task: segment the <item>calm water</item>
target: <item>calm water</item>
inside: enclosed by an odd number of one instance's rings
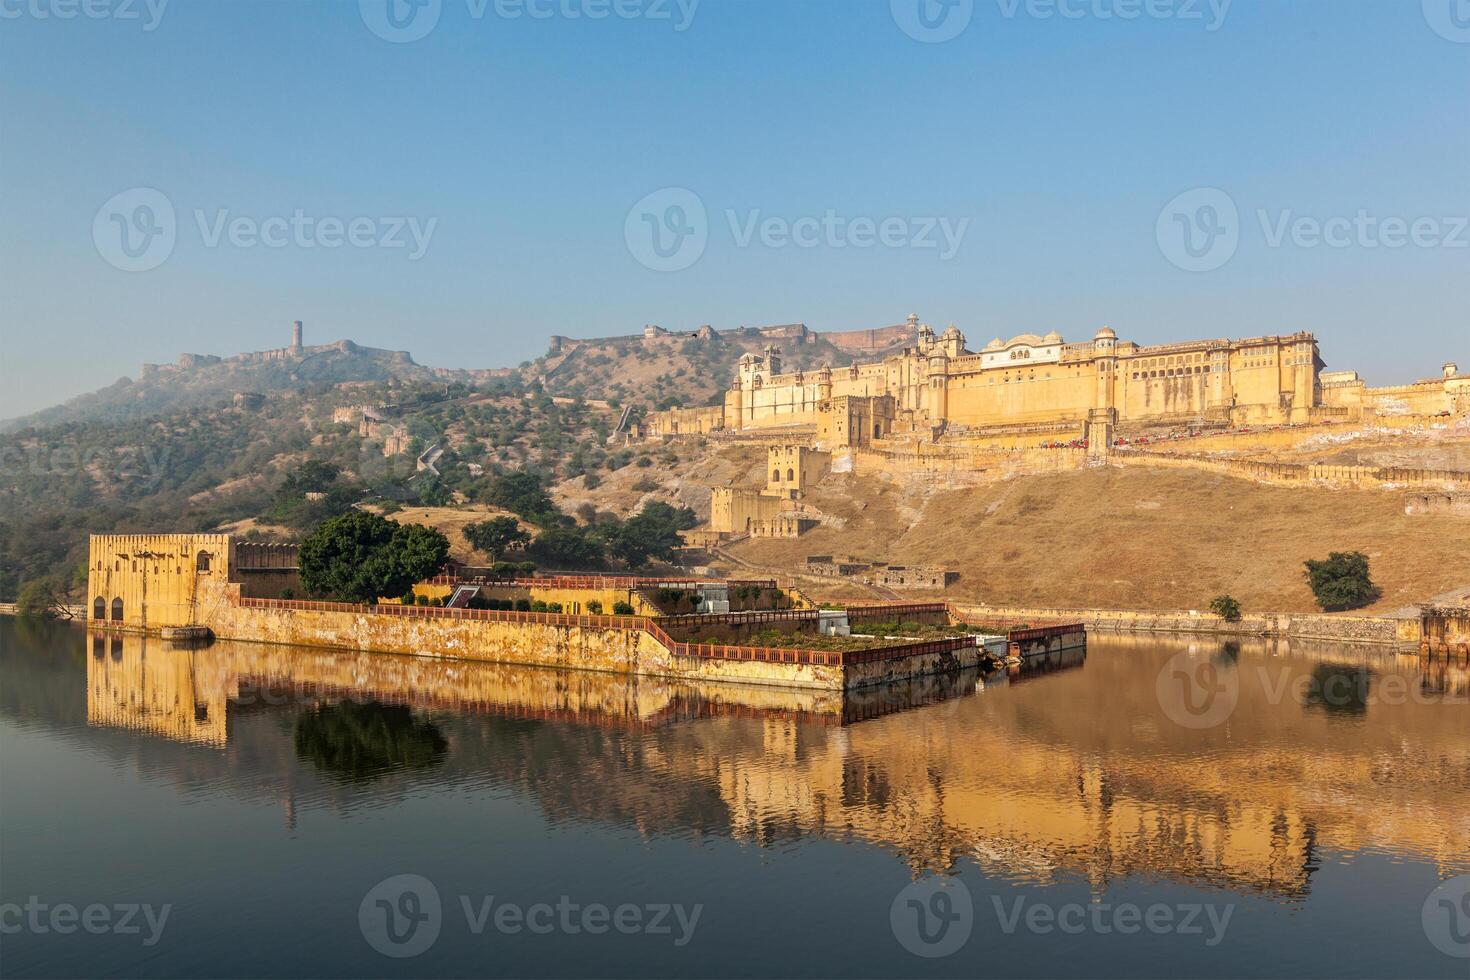
[[[1470,976],[1470,919],[1470,803],[1470,670],[1413,659],[1350,652],[1200,641],[1095,639],[1087,654],[1015,677],[967,675],[845,700],[831,696],[226,643],[195,651],[0,618],[0,903],[0,974],[23,975],[398,976]]]

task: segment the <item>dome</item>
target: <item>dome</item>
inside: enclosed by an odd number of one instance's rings
[[[1004,349],[1005,345],[1004,341],[1001,338],[997,337],[985,347],[984,351],[992,351]]]
[[[1105,326],[1099,330],[1094,339],[1099,340],[1108,339],[1113,340],[1117,339],[1117,334],[1112,328]]]
[[[1063,343],[1063,337],[1058,331],[1051,331],[1044,336],[1043,341],[1046,344],[1058,344]]]

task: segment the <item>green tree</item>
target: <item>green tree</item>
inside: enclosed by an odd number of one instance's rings
[[[309,459],[302,463],[285,478],[280,489],[280,493],[298,496],[312,492],[324,492],[330,489],[340,475],[340,468],[331,462],[317,459]]]
[[[1326,560],[1310,560],[1306,562],[1307,577],[1311,588],[1323,611],[1341,611],[1362,608],[1375,602],[1381,595],[1381,590],[1372,582],[1368,557],[1360,552],[1344,553],[1332,552]]]
[[[1228,622],[1239,622],[1242,617],[1242,606],[1232,595],[1219,595],[1212,600],[1209,607],[1211,612]]]
[[[468,524],[462,530],[462,536],[472,547],[489,555],[493,563],[499,560],[501,555],[510,548],[529,541],[529,534],[521,529],[517,520],[511,517],[502,516]]]
[[[665,561],[673,559],[673,549],[681,543],[678,531],[695,526],[697,519],[690,508],[675,508],[666,503],[656,501],[646,505],[640,513],[620,524],[607,526],[604,532],[610,554],[632,568],[640,568],[651,559]]]
[[[26,581],[20,588],[17,600],[17,611],[20,616],[50,619],[73,619],[70,607],[78,604],[82,593],[76,578],[62,572]],[[85,575],[80,584],[85,585]]]
[[[415,583],[432,575],[442,567],[448,555],[448,541],[440,531],[415,524],[400,524],[374,514],[355,511],[327,520],[303,540],[299,554],[300,574],[303,586],[314,596],[349,602],[374,603],[382,596],[401,596]]]
[[[540,563],[552,568],[587,568],[600,565],[605,559],[603,543],[585,529],[578,527],[555,527],[543,531],[531,545],[531,549]]]
[[[553,527],[563,522],[563,517],[538,476],[530,472],[522,470],[504,474],[493,481],[484,498],[491,504],[516,514],[539,527]]]

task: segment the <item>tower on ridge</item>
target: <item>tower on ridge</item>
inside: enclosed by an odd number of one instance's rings
[[[303,348],[303,322],[297,319],[293,324],[291,349],[293,353],[300,353]]]

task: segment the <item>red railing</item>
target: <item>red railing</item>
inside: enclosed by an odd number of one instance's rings
[[[676,588],[697,588],[724,585],[731,588],[752,587],[774,589],[778,587],[776,580],[725,580],[686,578],[663,578],[605,575],[550,575],[498,577],[491,575],[471,575],[467,576],[437,575],[427,580],[428,584],[442,585],[473,584],[550,588],[635,590],[665,587]]]

